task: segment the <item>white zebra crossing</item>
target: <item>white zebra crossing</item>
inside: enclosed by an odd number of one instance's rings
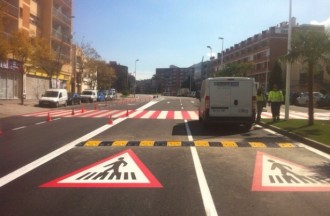
[[[67,118],[71,117],[88,118],[109,118],[110,116],[113,118],[127,117],[128,118],[153,119],[171,119],[180,120],[184,119],[191,120],[198,120],[198,111],[168,111],[146,110],[84,110],[84,112],[80,110],[76,111],[73,114],[72,110],[54,110],[48,111],[25,114],[21,116],[28,117],[47,117],[48,113],[54,118]],[[289,116],[290,119],[308,119],[308,113],[304,112],[290,111]],[[314,115],[314,120],[330,120],[330,112],[318,113],[317,111]],[[270,112],[263,112],[261,117],[265,119],[269,119],[273,117]],[[280,118],[284,119],[286,114],[282,111],[280,114]]]

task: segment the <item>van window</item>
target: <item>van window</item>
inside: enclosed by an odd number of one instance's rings
[[[58,92],[54,91],[46,91],[45,95],[43,96],[48,97],[57,97],[58,96]]]
[[[59,98],[63,97],[62,96],[62,93],[60,93]]]

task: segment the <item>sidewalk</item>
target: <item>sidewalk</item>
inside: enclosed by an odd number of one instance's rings
[[[27,113],[42,111],[45,111],[45,108],[40,107],[36,106],[38,105],[38,100],[34,99],[29,100],[24,100],[24,105],[21,105],[21,100],[19,99],[15,99],[11,100],[0,100],[0,118],[3,118],[12,116],[17,115],[21,115]]]

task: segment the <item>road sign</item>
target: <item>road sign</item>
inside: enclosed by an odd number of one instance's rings
[[[252,187],[252,191],[319,191],[317,192],[326,191],[330,191],[330,180],[329,175],[326,175],[324,171],[315,169],[308,168],[283,159],[272,156],[262,152],[257,152],[257,155],[255,165],[253,183]]]
[[[93,164],[73,172],[49,182],[42,185],[39,187],[99,187],[122,188],[161,188],[163,187],[160,183],[149,170],[142,162],[134,153],[130,148],[113,156],[104,159]]]

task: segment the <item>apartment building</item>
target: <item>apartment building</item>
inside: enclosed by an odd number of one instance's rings
[[[42,36],[48,43],[57,53],[57,60],[63,62],[64,64],[58,77],[52,77],[51,82],[53,87],[64,88],[69,88],[72,76],[71,56],[71,43],[72,21],[72,12],[73,0],[0,0],[1,3],[5,5],[5,11],[3,21],[3,33],[8,37],[13,33],[22,30],[27,32],[31,36]],[[11,99],[20,98],[23,85],[24,95],[27,99],[38,98],[50,86],[49,77],[44,71],[38,69],[27,71],[22,76],[22,70],[19,70],[19,62],[9,57],[9,61],[0,63],[0,99]]]
[[[267,87],[267,81],[269,78],[269,74],[278,58],[283,55],[287,54],[288,32],[288,27],[289,27],[287,22],[283,22],[278,25],[271,27],[267,30],[265,30],[234,45],[227,49],[223,53],[223,64],[236,63],[250,62],[254,64],[254,69],[249,72],[247,76],[252,77],[257,81],[264,86]],[[220,69],[221,65],[221,53],[219,53],[217,59],[213,61],[213,70]]]
[[[158,68],[156,69],[157,91],[162,93],[165,95],[176,96],[178,92],[178,91],[181,87],[182,83],[188,79],[193,79],[194,75],[194,69],[193,67],[185,68],[180,68],[175,66],[171,66],[168,68]]]

